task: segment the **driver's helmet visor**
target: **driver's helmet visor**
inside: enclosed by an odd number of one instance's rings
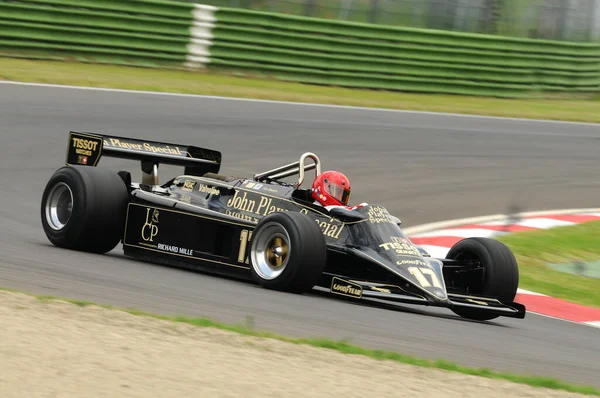
[[[348,203],[350,195],[350,190],[343,187],[337,184],[331,182],[326,184],[326,188],[330,196],[337,200],[345,205]]]

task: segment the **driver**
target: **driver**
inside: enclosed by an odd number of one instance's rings
[[[353,210],[367,204],[363,204],[355,206],[348,206],[351,191],[350,180],[343,174],[336,171],[326,171],[317,176],[314,181],[312,187],[312,197],[324,206],[328,210],[334,207],[342,206],[349,210]]]

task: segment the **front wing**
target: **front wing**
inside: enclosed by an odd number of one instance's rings
[[[462,295],[449,293],[447,300],[432,300],[425,297],[403,289],[399,286],[390,284],[374,283],[366,281],[361,281],[329,274],[327,279],[331,278],[328,288],[329,292],[333,294],[358,299],[374,299],[391,302],[424,305],[429,306],[442,307],[450,309],[458,308],[473,309],[500,316],[510,317],[523,319],[526,313],[526,309],[524,305],[514,302],[502,302],[496,299],[483,297]],[[325,283],[321,283],[320,286],[327,288]]]

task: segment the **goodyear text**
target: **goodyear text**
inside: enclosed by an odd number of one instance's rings
[[[362,286],[358,285],[351,282],[342,280],[336,277],[332,279],[331,289],[330,287],[331,292],[339,294],[353,297],[358,298],[362,298]]]

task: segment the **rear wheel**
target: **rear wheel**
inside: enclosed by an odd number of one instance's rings
[[[86,166],[65,166],[54,173],[48,182],[42,195],[41,208],[41,219],[44,231],[51,243],[58,247],[90,252],[103,253],[110,251],[117,245],[121,238],[124,226],[129,195],[123,179],[116,173],[109,170]]]
[[[320,228],[311,217],[301,213],[293,212],[282,212],[272,214],[261,220],[253,232],[250,250],[251,271],[254,279],[263,287],[271,289],[299,293],[310,291],[320,278],[326,263],[326,244]]]
[[[470,272],[465,272],[462,277],[446,282],[453,291],[464,294],[493,298],[505,302],[512,302],[516,296],[519,280],[518,264],[511,250],[503,243],[493,239],[476,237],[464,239],[456,243],[447,254],[446,258],[460,261],[469,264]],[[456,308],[454,312],[463,317],[478,320],[490,320],[499,316],[474,309]]]

